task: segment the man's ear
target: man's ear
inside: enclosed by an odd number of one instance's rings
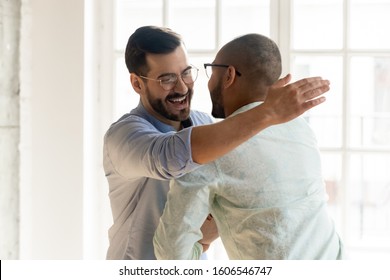
[[[224,77],[224,87],[227,88],[231,86],[234,82],[236,78],[236,71],[234,67],[233,66],[229,66],[227,69],[227,70]]]
[[[133,73],[131,73],[130,76],[130,81],[133,88],[135,92],[137,92],[139,94],[142,92],[143,82],[141,78],[135,74]]]

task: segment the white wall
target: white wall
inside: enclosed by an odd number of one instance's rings
[[[84,1],[76,0],[23,0],[22,5],[21,62],[21,108],[22,112],[21,171],[21,214],[20,259],[81,259],[83,255],[83,151],[84,78]]]

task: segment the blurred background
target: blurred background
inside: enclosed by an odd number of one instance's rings
[[[344,242],[350,259],[390,259],[390,38],[387,33],[390,22],[390,0],[145,0],[141,1],[131,0],[0,0],[0,259],[104,259],[108,244],[107,231],[112,222],[108,197],[108,188],[102,165],[103,135],[111,123],[138,104],[138,95],[132,91],[123,55],[128,37],[139,27],[145,25],[167,26],[184,36],[191,63],[200,69],[192,104],[194,109],[210,113],[211,107],[203,63],[212,62],[217,51],[223,44],[240,35],[248,33],[260,33],[270,37],[279,45],[283,59],[283,74],[291,73],[294,81],[307,76],[321,76],[331,81],[331,89],[327,96],[327,102],[304,115],[316,133],[322,154],[324,177],[329,198],[329,209]],[[226,255],[219,241],[210,248],[210,258],[226,260]]]

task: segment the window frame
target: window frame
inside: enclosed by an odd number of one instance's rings
[[[390,157],[390,148],[351,147],[350,142],[350,130],[349,132],[351,110],[348,105],[350,98],[350,66],[351,58],[356,55],[379,56],[389,56],[388,50],[353,50],[348,47],[349,21],[349,4],[350,0],[343,0],[343,48],[336,50],[323,50],[309,49],[301,50],[292,48],[291,37],[292,31],[291,20],[294,1],[286,0],[272,0],[270,3],[270,31],[269,35],[279,46],[282,56],[284,74],[290,72],[294,57],[301,55],[338,55],[342,57],[343,67],[342,71],[343,75],[342,95],[341,124],[342,128],[341,135],[341,143],[340,147],[320,147],[320,151],[325,155],[330,155],[337,154],[341,159],[341,176],[339,180],[340,187],[337,202],[339,206],[336,212],[335,216],[338,231],[344,240],[346,247],[352,251],[357,250],[374,250],[379,249],[372,246],[361,246],[358,244],[349,242],[350,230],[348,227],[350,198],[350,179],[352,175],[349,172],[351,155],[360,154],[368,155],[377,154],[383,154]],[[116,72],[115,61],[123,58],[123,49],[119,50],[115,49],[115,19],[115,7],[113,2],[109,3],[102,1],[104,8],[105,21],[108,28],[103,35],[105,40],[110,37],[111,43],[110,47],[107,42],[104,45],[104,49],[101,76],[104,92],[116,92],[115,83]],[[189,56],[195,58],[199,58],[207,56],[213,57],[220,46],[221,48],[221,38],[220,34],[221,24],[221,0],[214,0],[216,4],[216,26],[215,49],[209,51],[199,50],[189,50]],[[104,117],[105,125],[107,125],[107,120],[115,121],[115,99],[114,94],[108,98],[106,94],[105,101]],[[160,0],[163,1],[162,17],[164,26],[169,25],[170,0]],[[390,245],[380,249],[390,254]],[[200,72],[204,69],[200,67]]]

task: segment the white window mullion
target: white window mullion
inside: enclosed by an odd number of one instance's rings
[[[277,1],[271,1],[271,35],[272,35],[272,32],[279,32],[275,39],[278,43],[282,58],[282,63],[283,75],[291,72],[291,67],[290,69],[291,61],[291,8],[289,0],[281,0]],[[273,15],[278,17],[278,31],[273,31],[272,23],[275,21],[272,19]],[[273,11],[273,9],[279,9],[279,11]]]
[[[274,1],[270,1],[270,8],[269,13],[270,11],[270,38],[273,39],[279,46],[280,38],[280,1],[282,0],[276,0]]]
[[[222,25],[222,5],[221,0],[215,0],[216,9],[215,10],[215,35],[216,33],[215,40],[215,46],[214,53],[216,53],[219,49],[221,46],[222,38],[222,29],[221,31]]]
[[[162,13],[163,13],[162,17],[163,19],[163,26],[169,27],[170,21],[170,0],[163,0],[163,9]]]
[[[347,237],[348,233],[348,211],[347,207],[349,198],[348,197],[348,185],[350,184],[348,178],[348,173],[350,162],[350,155],[348,151],[349,134],[348,129],[350,127],[348,118],[349,114],[348,104],[349,94],[349,84],[350,78],[348,74],[349,72],[350,58],[348,54],[349,18],[349,0],[345,0],[343,6],[343,45],[342,53],[343,59],[343,80],[342,113],[342,132],[341,155],[342,164],[341,166],[342,170],[341,175],[341,186],[339,189],[340,193],[338,199],[338,203],[340,206],[340,215],[341,223],[339,223],[340,227],[340,233],[342,237]],[[347,241],[347,238],[343,239]]]

